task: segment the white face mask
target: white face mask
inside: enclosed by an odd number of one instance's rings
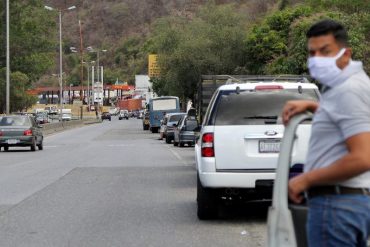
[[[335,86],[336,78],[341,74],[342,70],[337,66],[336,61],[345,53],[346,49],[342,48],[335,57],[312,57],[308,58],[308,66],[311,77],[312,77],[317,80],[322,84],[331,87]]]

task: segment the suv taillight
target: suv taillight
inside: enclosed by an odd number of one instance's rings
[[[3,136],[3,132],[1,130],[0,132],[0,136]]]
[[[204,133],[202,137],[202,142],[201,147],[202,157],[214,157],[214,134],[212,133]]]
[[[25,130],[23,134],[25,136],[32,136],[32,130]]]

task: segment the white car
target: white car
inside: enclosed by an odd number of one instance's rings
[[[215,92],[206,112],[202,126],[200,136],[195,146],[195,150],[197,174],[197,211],[199,219],[209,219],[217,217],[218,205],[221,201],[226,200],[230,202],[244,201],[255,201],[266,200],[271,201],[273,184],[278,156],[280,148],[280,144],[284,129],[281,118],[281,111],[287,100],[306,99],[319,100],[319,91],[316,84],[296,82],[276,82],[271,80],[268,82],[252,82],[228,84],[219,87]],[[300,125],[297,132],[297,139],[295,143],[292,158],[293,163],[304,163],[311,129],[311,122]]]
[[[109,109],[109,113],[113,116],[115,116],[119,114],[120,110],[120,109],[116,107],[112,107],[110,108]]]

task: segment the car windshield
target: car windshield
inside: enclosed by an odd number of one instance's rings
[[[181,118],[183,115],[173,115],[172,117],[171,115],[169,122],[178,122]]]
[[[245,91],[238,94],[234,91],[224,91],[219,96],[215,117],[213,119],[215,125],[245,125],[276,124],[281,118],[281,114],[283,107],[288,100],[301,100],[305,99],[312,100],[318,100],[315,90],[309,90],[303,90],[302,93],[298,93],[297,90],[264,91]]]
[[[0,126],[31,126],[31,123],[29,119],[30,118],[18,116],[3,116],[5,117],[0,117]]]

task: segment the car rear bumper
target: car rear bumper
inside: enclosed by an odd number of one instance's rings
[[[32,136],[15,136],[13,137],[5,137],[7,138],[1,137],[0,140],[0,146],[27,146],[32,144],[34,139],[34,137]],[[9,140],[17,140],[17,143],[13,143],[9,144],[8,141]]]
[[[240,172],[236,173],[228,172],[199,172],[199,177],[201,182],[204,187],[215,188],[256,188],[256,183],[259,183],[261,181],[270,181],[275,179],[275,172]]]
[[[195,143],[195,135],[184,135],[180,134],[180,141],[183,142],[188,142]]]

